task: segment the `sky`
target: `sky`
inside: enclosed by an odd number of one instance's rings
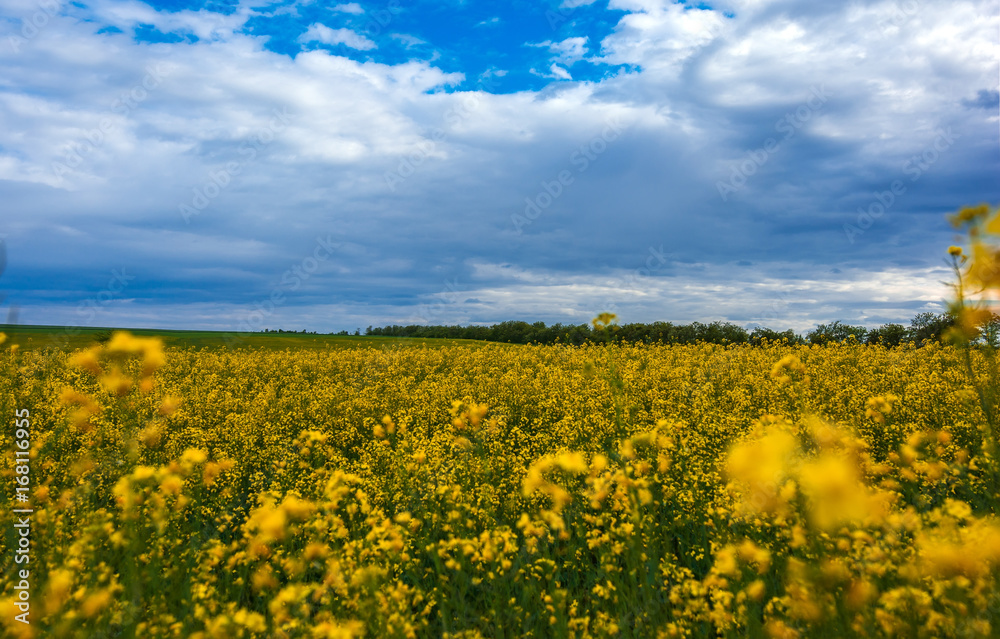
[[[964,205],[1000,202],[1000,0],[907,0],[836,2],[725,0],[700,4],[659,0],[554,1],[402,0],[355,2],[0,0],[0,314],[25,324],[245,331],[268,328],[328,332],[394,324],[491,324],[507,320],[582,323],[607,310],[624,322],[715,322],[801,331],[835,320],[872,327],[944,309],[950,275],[945,251],[957,239],[944,217]]]

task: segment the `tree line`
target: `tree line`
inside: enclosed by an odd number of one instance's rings
[[[369,326],[364,333],[371,336],[465,339],[521,344],[537,343],[542,344],[564,343],[578,345],[591,342],[690,344],[700,342],[723,344],[759,344],[765,341],[785,341],[795,344],[823,344],[853,340],[867,344],[880,344],[891,347],[910,342],[918,345],[927,340],[938,340],[955,322],[949,313],[938,314],[926,312],[915,315],[908,326],[892,323],[871,329],[838,322],[820,325],[800,336],[790,329],[782,332],[763,327],[748,329],[726,322],[675,324],[670,322],[636,323],[613,325],[607,329],[596,329],[588,324],[573,325],[558,323],[549,326],[542,322],[507,321],[489,326],[393,325],[380,328]],[[984,325],[980,341],[997,347],[1000,343],[1000,316],[994,315],[992,321]]]

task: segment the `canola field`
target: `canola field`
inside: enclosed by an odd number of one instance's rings
[[[504,346],[303,351],[163,349],[156,339],[117,334],[108,344],[74,352],[5,350],[0,357],[0,409],[7,424],[0,437],[6,456],[0,541],[0,593],[5,637],[692,637],[996,636],[1000,623],[1000,524],[994,519],[998,476],[979,392],[990,384],[988,361],[979,351],[940,344],[896,349],[846,344],[823,346]],[[31,506],[29,563],[16,563],[20,531],[13,509]],[[17,620],[20,569],[29,569],[29,625]],[[19,476],[28,476],[28,504],[14,501]],[[26,438],[31,460],[14,455]]]

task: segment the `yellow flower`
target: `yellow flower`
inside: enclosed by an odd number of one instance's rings
[[[766,591],[765,583],[761,580],[757,579],[747,586],[746,591],[749,598],[755,601],[760,601],[763,597]]]
[[[70,364],[87,371],[96,376],[102,374],[102,369],[99,362],[99,356],[102,349],[99,345],[77,352],[70,356],[69,360]]]
[[[985,230],[987,233],[1000,235],[1000,207],[994,215],[987,223],[985,226]]]
[[[606,329],[616,322],[617,322],[617,315],[613,313],[603,312],[592,320],[592,324],[595,330],[601,330]]]
[[[204,466],[202,476],[203,484],[207,487],[211,487],[215,482],[218,476],[223,472],[232,467],[232,462],[227,460],[220,462],[209,462]]]
[[[306,519],[315,509],[315,505],[312,502],[300,499],[293,495],[289,495],[281,502],[280,507],[288,516],[290,519],[298,521]]]
[[[891,413],[894,403],[900,399],[896,396],[891,394],[886,394],[888,395],[869,398],[866,403],[866,416],[879,423],[885,423],[885,415]]]
[[[254,590],[259,592],[263,590],[277,587],[279,584],[269,564],[263,564],[255,571],[251,578],[251,582]]]
[[[849,607],[854,610],[859,610],[878,595],[878,589],[869,581],[865,579],[861,579],[852,582],[847,591],[845,599]]]
[[[135,481],[144,481],[152,478],[156,476],[156,469],[150,466],[138,466],[133,471],[132,476]]]
[[[240,608],[233,616],[234,623],[245,628],[251,632],[262,633],[266,631],[266,619],[260,613],[252,612]]]
[[[149,448],[154,449],[159,446],[163,432],[162,426],[156,422],[150,422],[139,434],[139,439],[143,444]]]
[[[797,639],[800,635],[796,630],[786,625],[782,620],[772,619],[765,624],[765,630],[772,639]]]
[[[112,598],[111,594],[106,588],[88,596],[83,602],[80,607],[81,614],[86,618],[90,618],[96,616],[108,606]]]
[[[975,520],[962,527],[944,527],[937,530],[921,532],[917,539],[917,547],[924,573],[929,575],[948,578],[960,575],[973,578],[987,574],[1000,564],[1000,525],[992,521]],[[963,515],[965,510],[956,505],[950,505],[949,510],[960,510]]]
[[[798,443],[793,435],[780,427],[773,427],[760,439],[735,446],[730,452],[727,463],[727,472],[729,477],[748,486],[749,491],[744,497],[744,506],[757,512],[782,514],[786,511],[786,501],[779,496],[789,470],[788,465],[798,447]]]
[[[180,459],[181,463],[187,465],[195,465],[203,463],[207,460],[207,455],[204,450],[193,448],[188,448],[182,455]]]
[[[984,242],[974,241],[972,247],[973,252],[971,260],[967,268],[967,276],[972,284],[987,289],[1000,287],[1000,250],[987,246]]]
[[[583,455],[578,452],[568,452],[558,455],[555,459],[555,464],[567,473],[582,474],[588,472],[589,468]]]
[[[284,539],[286,535],[286,531],[288,523],[288,517],[285,509],[275,507],[272,505],[266,505],[258,509],[251,515],[251,519],[248,523],[254,525],[259,532],[265,542]]]
[[[968,224],[975,224],[982,218],[989,214],[989,206],[985,204],[981,204],[973,207],[967,207],[962,209],[956,214],[948,216],[954,226],[957,227]]]
[[[887,507],[886,500],[889,496],[873,493],[861,480],[857,466],[843,455],[825,454],[802,465],[799,474],[800,488],[809,501],[811,520],[821,530],[831,530],[845,523],[860,523],[880,519]]]
[[[69,596],[71,591],[74,579],[72,571],[62,569],[56,569],[50,573],[45,595],[44,602],[46,613],[50,615],[59,611]]]
[[[789,354],[774,364],[770,372],[770,376],[783,386],[792,383],[791,373],[805,374],[806,368],[799,358],[795,355]]]
[[[737,549],[738,554],[741,559],[747,562],[751,562],[757,564],[759,573],[762,574],[768,571],[771,560],[771,554],[767,549],[758,547],[755,543],[750,540],[745,540]]]
[[[132,387],[132,381],[122,374],[122,371],[115,366],[110,373],[101,377],[100,381],[103,387],[110,393],[120,397],[128,394]]]
[[[143,363],[142,376],[148,377],[165,363],[165,356],[163,350],[163,343],[161,339],[153,337],[147,338],[136,337],[125,331],[116,331],[104,348],[110,354],[139,355],[143,356]]]
[[[180,398],[168,395],[164,397],[157,412],[163,416],[168,416],[174,413],[183,400]]]
[[[179,495],[183,487],[183,479],[177,475],[170,473],[161,481],[160,488],[161,492],[166,495]]]
[[[313,639],[357,639],[365,635],[365,630],[364,624],[358,621],[345,621],[341,622],[322,622],[312,627],[311,632]]]

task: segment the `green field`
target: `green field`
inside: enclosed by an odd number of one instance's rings
[[[248,348],[271,350],[299,349],[310,350],[364,348],[384,348],[400,346],[411,346],[437,348],[458,344],[482,346],[484,342],[472,340],[435,339],[283,333],[245,333],[237,334],[232,332],[142,329],[118,329],[107,327],[72,327],[17,325],[0,324],[0,332],[5,333],[9,344],[18,344],[21,350],[43,350],[47,348],[69,351],[94,345],[115,330],[127,330],[136,336],[154,336],[162,338],[166,347],[209,349]]]

